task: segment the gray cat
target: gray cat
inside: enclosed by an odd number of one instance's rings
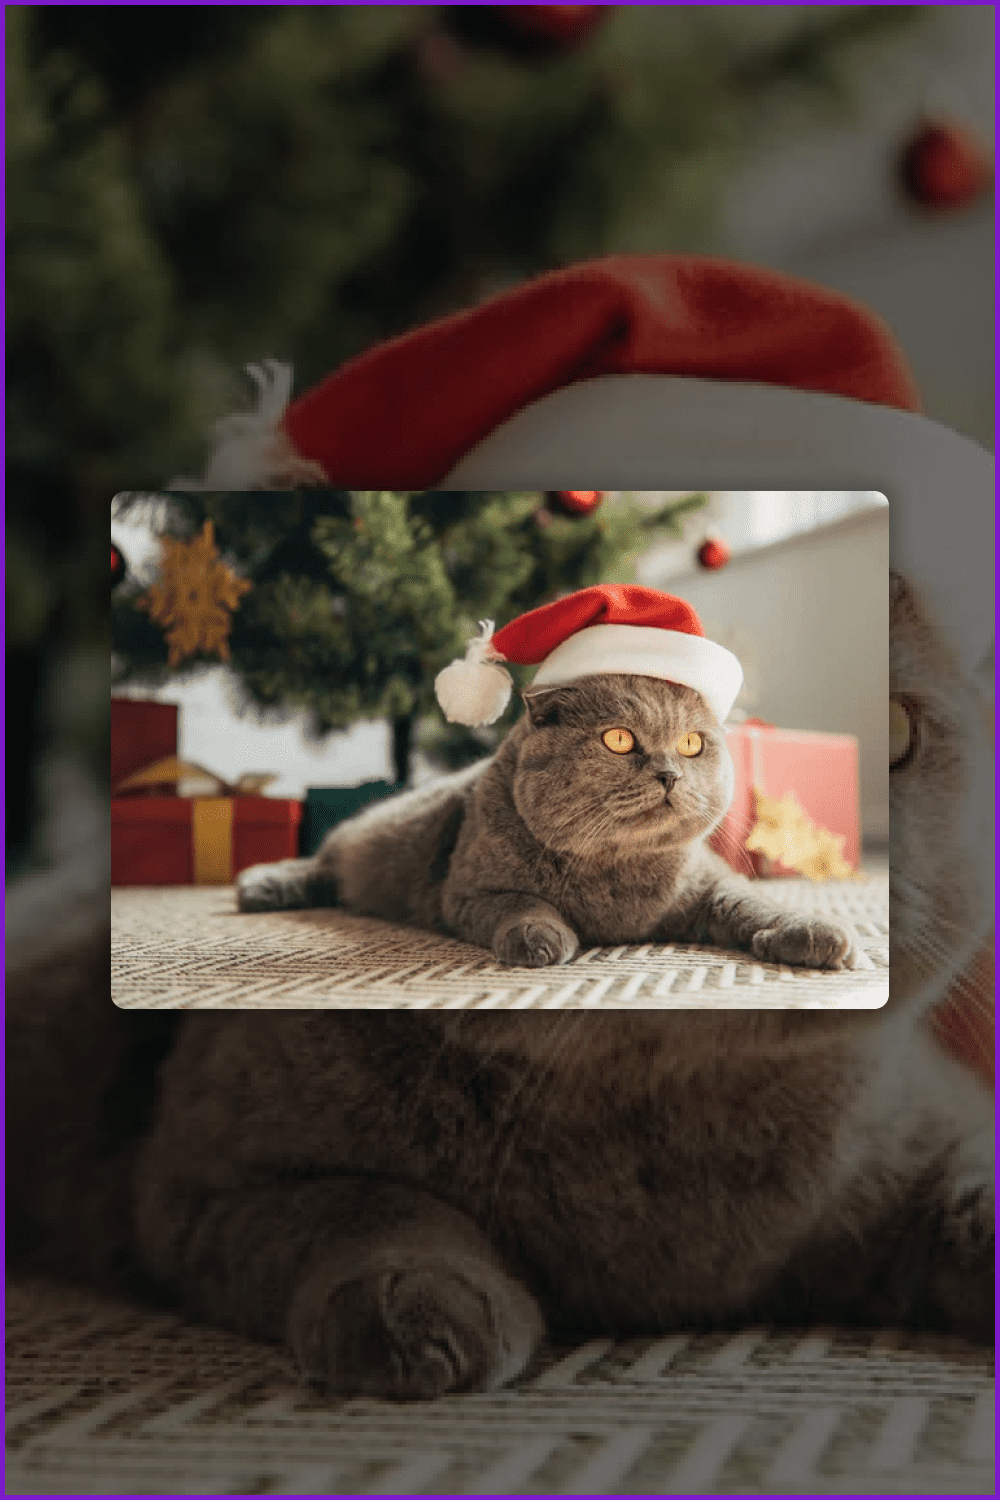
[[[437,929],[492,950],[504,964],[531,967],[567,962],[581,946],[668,941],[708,942],[719,947],[750,950],[758,959],[836,969],[854,966],[850,936],[830,921],[787,913],[704,845],[733,799],[734,775],[724,733],[696,690],[645,676],[600,674],[566,686],[531,689],[524,694],[527,711],[491,761],[375,807],[330,832],[316,858],[245,870],[237,880],[239,906],[246,911],[337,902],[354,912]]]
[[[924,862],[893,870],[893,991],[884,1011],[519,1013],[201,1012],[179,1016],[118,1012],[107,1004],[107,939],[9,971],[9,1130],[13,1143],[9,1229],[27,1264],[125,1285],[252,1336],[288,1343],[305,1375],[329,1390],[410,1399],[501,1385],[528,1364],[545,1330],[562,1339],[765,1322],[915,1325],[992,1340],[994,1277],[993,1108],[990,1093],[934,1046],[922,1017],[989,918],[970,838],[981,784],[982,700],[936,644],[908,590],[898,583],[893,594],[893,688],[907,712],[911,738],[892,771],[893,824]],[[924,807],[950,798],[954,817],[926,834]],[[529,723],[499,752],[514,757],[544,731]],[[929,943],[920,924],[937,902],[948,915]],[[469,805],[486,792],[493,770],[467,775]],[[590,906],[557,909],[587,931]],[[652,839],[648,859],[670,861]]]

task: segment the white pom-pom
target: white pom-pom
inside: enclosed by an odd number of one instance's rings
[[[464,659],[456,659],[439,673],[435,680],[435,693],[447,720],[471,727],[479,727],[495,722],[503,713],[511,697],[513,679],[501,663],[503,659],[491,644],[494,625],[492,621],[480,621],[480,635],[469,642]]]
[[[171,489],[212,490],[290,489],[313,486],[329,482],[322,466],[296,452],[280,424],[291,396],[293,367],[268,359],[263,365],[248,365],[247,370],[257,387],[258,403],[253,410],[229,415],[215,424],[215,442],[203,475],[196,479],[177,479],[171,482]]]

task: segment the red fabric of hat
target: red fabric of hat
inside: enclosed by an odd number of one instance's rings
[[[533,681],[535,686],[567,685],[598,674],[647,676],[694,688],[722,724],[732,708],[743,679],[741,664],[727,649],[707,639],[693,607],[677,597],[637,585],[593,585],[520,616],[493,635],[491,621],[480,622],[481,633],[468,644],[465,658],[454,661],[435,678],[436,696],[449,721],[475,726],[495,722],[509,702],[512,681],[502,662],[539,666]]]
[[[595,585],[581,590],[521,615],[492,635],[492,645],[506,660],[521,665],[535,665],[545,660],[560,644],[579,631],[595,625],[621,625],[650,627],[702,637],[704,631],[693,606],[678,598],[640,585]]]
[[[320,464],[330,483],[347,486],[432,487],[479,441],[525,406],[566,385],[604,375],[643,373],[774,384],[915,411],[921,409],[914,381],[888,328],[875,314],[841,294],[756,267],[702,257],[610,257],[546,275],[484,303],[377,346],[349,362],[287,406],[281,424],[297,455]]]

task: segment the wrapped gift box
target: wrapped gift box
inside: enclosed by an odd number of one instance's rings
[[[240,795],[225,797],[132,796],[111,799],[112,886],[229,884],[243,868],[297,856],[301,804],[295,800]]]
[[[176,753],[178,740],[178,706],[173,704],[112,697],[111,702],[111,786],[115,787],[120,782],[145,766],[162,758]]]
[[[725,729],[736,772],[736,793],[726,818],[710,839],[711,846],[735,869],[747,875],[795,875],[799,872],[746,850],[746,841],[756,821],[756,789],[775,801],[791,795],[816,826],[842,839],[841,851],[845,862],[856,870],[860,855],[858,743],[854,736],[781,729],[757,720]]]
[[[300,834],[300,852],[304,857],[315,853],[329,829],[350,817],[371,802],[391,795],[403,789],[400,785],[377,779],[355,787],[307,788]]]

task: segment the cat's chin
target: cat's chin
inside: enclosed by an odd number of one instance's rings
[[[654,844],[665,849],[689,846],[704,839],[713,826],[710,822],[681,815],[667,803],[659,803],[638,813],[629,821],[627,838],[623,842],[623,848],[635,843],[638,837],[648,844]]]

